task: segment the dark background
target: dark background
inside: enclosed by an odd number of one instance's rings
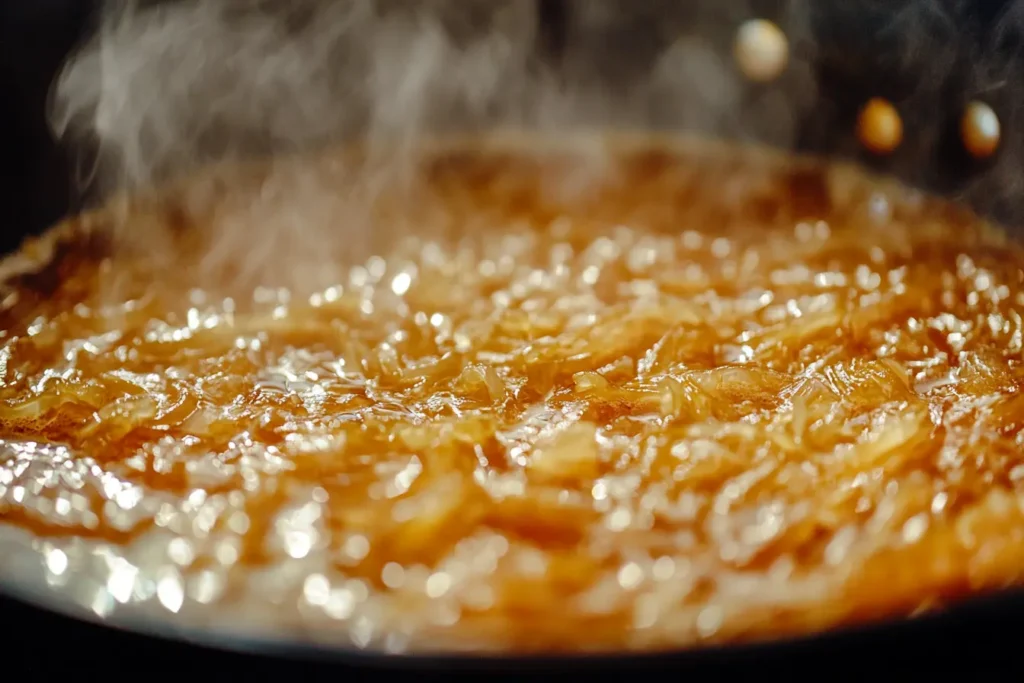
[[[53,142],[45,117],[45,112],[50,83],[67,53],[83,33],[95,2],[88,0],[1,0],[0,5],[0,253],[15,248],[25,232],[36,232],[60,218],[70,207],[70,187],[66,154]]]
[[[752,16],[776,18],[785,26],[784,7],[810,18],[809,25],[791,38],[793,56],[809,65],[818,97],[797,123],[797,148],[857,159],[918,185],[956,197],[1014,227],[1024,224],[1024,54],[1024,0],[747,0],[743,2],[679,2],[672,0],[522,0],[539,2],[547,47],[554,56],[572,35],[575,18],[599,3],[614,10],[615,19],[597,34],[598,48],[587,52],[588,69],[600,71],[613,86],[641,73],[676,34],[697,32],[726,51],[739,19]],[[16,247],[24,234],[41,230],[81,204],[69,180],[68,153],[54,143],[44,117],[50,84],[66,54],[88,31],[98,0],[1,0],[0,9],[0,253]],[[863,153],[853,134],[856,113],[865,101],[872,96],[884,96],[898,105],[904,120],[904,143],[893,155],[878,160]],[[1002,120],[1003,145],[993,159],[976,162],[963,153],[957,128],[963,105],[977,96],[990,103]],[[759,116],[754,101],[752,121],[762,123],[770,139],[771,116]],[[767,86],[776,91],[802,87],[784,81]]]
[[[807,3],[811,18],[809,32],[793,50],[811,61],[820,97],[800,123],[797,148],[856,158],[916,184],[953,195],[1013,226],[1024,224],[1024,198],[1020,170],[1024,161],[1024,3],[1001,0],[822,0]],[[65,56],[88,28],[95,0],[0,0],[0,253],[14,248],[24,235],[38,232],[81,204],[69,181],[69,154],[53,142],[44,115],[51,80]],[[858,636],[831,637],[788,648],[638,662],[595,663],[592,672],[648,675],[653,667],[670,666],[693,671],[766,675],[824,667],[827,672],[889,676],[908,667],[913,671],[970,667],[975,675],[985,668],[1014,666],[1018,647],[1012,639],[1023,613],[1021,596],[1009,596],[978,604],[942,620],[903,625]],[[186,665],[199,665],[205,673],[309,675],[295,663],[226,656],[74,624],[9,600],[0,600],[0,613],[6,632],[0,639],[0,678],[27,666],[37,675],[60,669],[81,675],[93,671],[126,678],[172,672]],[[687,2],[609,0],[618,5],[623,19],[606,34],[609,78],[630,76],[617,55],[629,52],[637,61],[656,53],[666,25],[685,24]],[[864,156],[851,133],[857,110],[867,98],[878,95],[894,100],[904,115],[905,143],[893,156],[880,160]],[[995,158],[979,164],[963,154],[956,129],[962,105],[980,95],[1000,114],[1005,142]],[[544,1],[548,47],[556,56],[582,0]],[[774,18],[782,2],[747,2],[753,13]],[[719,39],[728,41],[732,24],[718,26]],[[729,15],[730,2],[722,0],[723,15]]]

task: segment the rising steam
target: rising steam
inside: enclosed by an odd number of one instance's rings
[[[797,110],[813,102],[813,82],[806,62],[795,60],[783,81],[763,90],[746,86],[730,61],[729,43],[738,20],[750,16],[741,3],[598,0],[568,0],[564,48],[554,57],[539,40],[537,2],[529,0],[185,0],[171,3],[108,1],[95,36],[69,63],[56,84],[52,117],[56,132],[82,149],[82,180],[100,196],[119,190],[139,191],[210,164],[315,151],[349,140],[369,141],[373,171],[361,170],[360,183],[370,186],[403,170],[407,153],[424,137],[446,131],[481,131],[501,127],[544,129],[586,126],[687,128],[717,135],[755,137],[786,146],[795,132]],[[352,250],[366,226],[338,191],[337,181],[287,165],[287,179],[277,178],[241,211],[217,223],[218,257],[244,248],[255,269],[262,258],[256,246],[279,259],[284,252],[309,261],[339,246]],[[795,41],[806,33],[799,12],[785,14],[784,28]],[[150,238],[127,225],[122,232],[136,240]]]

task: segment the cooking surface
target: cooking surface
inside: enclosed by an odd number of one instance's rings
[[[709,39],[726,58],[736,25],[752,15],[768,17],[783,25],[792,44],[792,57],[799,70],[806,60],[818,94],[794,141],[784,134],[780,141],[805,149],[854,157],[920,185],[951,194],[1014,226],[1020,224],[1019,177],[1019,110],[1014,83],[1019,82],[1020,2],[902,2],[730,3],[540,2],[557,8],[548,15],[550,46],[557,47],[560,28],[579,23],[580,7],[617,7],[618,16],[593,43],[589,59],[577,60],[576,69],[598,70],[609,80],[632,78],[624,52],[637,57],[640,67],[676,36],[692,30]],[[44,122],[44,103],[59,60],[85,24],[91,2],[68,0],[0,3],[0,84],[7,96],[0,114],[9,174],[0,192],[9,220],[0,240],[4,252],[14,249],[24,234],[41,231],[80,201],[81,183],[68,179],[76,175],[52,145]],[[921,668],[927,662],[947,669],[948,659],[985,645],[985,655],[978,664],[991,663],[991,655],[1015,650],[1004,634],[1014,631],[1019,603],[1002,596],[979,610],[955,610],[952,618],[885,631],[873,640],[844,636],[829,645],[827,638],[806,651],[772,647],[773,657],[808,665],[819,656],[821,665],[887,665],[897,658]],[[97,658],[97,652],[131,652],[168,662],[199,656],[214,662],[210,655],[186,648],[171,652],[160,645],[52,622],[5,602],[1,610],[20,628],[4,642],[36,666],[53,659],[53,642],[80,674],[89,662],[105,667],[119,658]],[[866,152],[855,134],[859,110],[872,97],[883,97],[896,106],[902,118],[904,137],[896,151],[877,157]],[[789,129],[789,119],[771,115],[804,81],[785,78],[757,91],[743,106],[744,137],[773,139],[772,131]],[[965,104],[975,98],[992,105],[1004,135],[995,156],[976,161],[965,154],[959,120]],[[113,603],[87,581],[73,602],[94,615]],[[26,554],[26,570],[46,597],[51,590],[36,552]],[[797,11],[795,27],[781,10],[786,5],[811,7],[811,16]],[[160,601],[149,601],[148,615],[169,616]],[[93,574],[103,583],[112,569],[101,562]],[[116,609],[115,619],[139,609],[134,603]],[[187,595],[178,623],[190,618]],[[733,665],[742,654],[727,654],[723,660]],[[239,658],[226,663],[227,667],[248,666]],[[755,665],[763,675],[765,660],[760,657]],[[266,673],[266,660],[251,665]],[[613,82],[601,86],[619,92]],[[89,636],[103,634],[95,645]],[[89,170],[89,161],[75,168]]]
[[[204,245],[184,237],[225,215],[180,200],[138,204],[127,220],[174,222],[182,252],[160,260],[104,252],[115,211],[82,220],[93,238],[74,238],[39,275],[11,276],[4,301],[4,461],[0,474],[6,578],[113,619],[139,613],[181,626],[202,626],[369,648],[540,650],[644,649],[806,633],[866,619],[903,616],[1016,582],[1021,561],[1020,355],[1023,254],[960,209],[835,168],[684,144],[676,157],[665,147],[620,147],[584,194],[572,193],[579,157],[500,152],[442,154],[424,161],[429,185],[412,217],[384,198],[383,219],[416,218],[424,230],[348,270],[331,286],[316,290],[243,287],[231,267],[205,271],[185,254]]]

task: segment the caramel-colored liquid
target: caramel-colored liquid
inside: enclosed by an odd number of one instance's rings
[[[738,157],[716,163],[652,149],[623,152],[598,191],[556,198],[548,185],[566,166],[517,154],[453,153],[425,163],[433,199],[462,230],[437,240],[408,236],[319,292],[235,289],[197,274],[185,260],[170,271],[81,240],[59,251],[42,273],[8,281],[0,353],[0,515],[10,538],[29,536],[28,562],[52,593],[109,617],[146,606],[150,617],[191,625],[257,630],[344,646],[532,651],[644,649],[807,633],[871,619],[903,616],[1017,582],[1024,562],[1024,405],[1021,368],[1024,254],[957,209],[849,174],[838,185],[828,167],[810,164],[764,168]]]

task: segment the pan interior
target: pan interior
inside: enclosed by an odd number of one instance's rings
[[[682,140],[622,137],[584,146],[544,140],[438,146],[414,156],[399,181],[351,185],[349,169],[373,161],[355,152],[248,169],[216,170],[149,197],[126,199],[66,223],[4,262],[0,366],[0,531],[4,579],[114,622],[140,617],[156,623],[381,650],[596,651],[642,650],[779,637],[915,613],[1014,583],[1023,559],[1021,362],[1024,250],[957,206],[817,160]]]

